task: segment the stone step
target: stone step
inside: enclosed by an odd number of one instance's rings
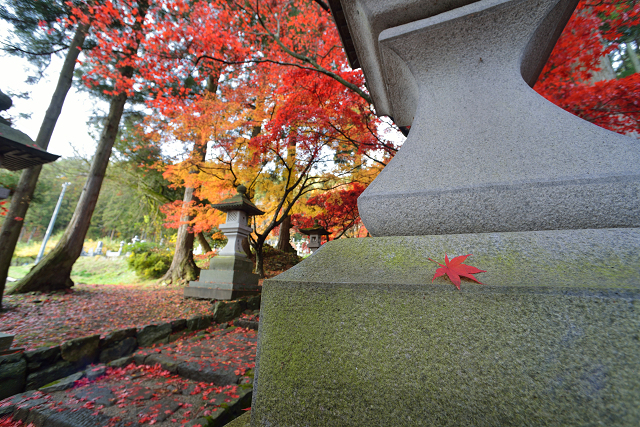
[[[252,386],[250,382],[235,386],[218,387],[174,376],[140,375],[134,376],[119,378],[104,377],[96,381],[78,385],[71,389],[46,393],[39,391],[29,391],[4,400],[0,405],[0,420],[4,416],[22,421],[26,425],[32,423],[34,427],[98,427],[107,426],[114,427],[135,426],[151,423],[158,426],[183,425],[191,427],[199,424],[203,427],[220,427],[243,413],[251,404]]]
[[[251,405],[252,387],[252,369],[255,359],[256,332],[245,329],[230,328],[210,333],[203,331],[196,336],[169,344],[143,349],[131,356],[112,362],[109,367],[103,366],[93,367],[34,391],[19,394],[0,402],[0,417],[5,416],[41,427],[133,426],[152,422],[157,426],[181,425],[219,427],[240,415]]]

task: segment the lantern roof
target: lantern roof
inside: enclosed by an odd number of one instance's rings
[[[306,235],[330,235],[331,233],[325,229],[325,228],[320,225],[319,225],[317,220],[315,220],[314,225],[313,227],[300,229],[300,232]]]
[[[237,188],[237,194],[216,204],[212,204],[212,207],[221,211],[226,212],[236,210],[244,211],[251,216],[263,215],[265,212],[262,211],[253,204],[246,195],[247,188],[243,185],[239,185]]]
[[[55,161],[60,156],[49,153],[41,148],[26,134],[10,126],[10,122],[0,116],[0,168],[4,168],[9,170],[14,171]],[[6,110],[12,106],[12,100],[0,90],[0,111]]]
[[[27,135],[3,123],[0,123],[0,167],[13,171],[44,164],[57,160],[60,156],[52,154],[38,147],[32,139]]]

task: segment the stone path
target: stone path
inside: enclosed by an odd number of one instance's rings
[[[33,423],[35,427],[57,427],[132,426],[148,424],[158,426],[219,427],[244,413],[243,409],[250,408],[257,335],[254,330],[231,327],[226,329],[211,329],[181,338],[172,343],[141,349],[132,356],[112,362],[110,367],[98,366],[40,390],[23,393],[0,402],[0,419],[10,416],[27,424]]]

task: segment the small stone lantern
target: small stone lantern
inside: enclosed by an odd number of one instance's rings
[[[257,208],[246,196],[247,189],[243,184],[237,187],[237,195],[211,206],[226,213],[226,222],[218,227],[228,239],[227,244],[215,257],[211,259],[209,269],[202,271],[199,280],[190,282],[184,291],[184,296],[189,297],[224,300],[234,299],[259,293],[258,281],[259,275],[253,273],[253,263],[247,256],[242,247],[242,241],[253,231],[248,225],[249,217],[265,213]]]
[[[313,227],[309,228],[300,229],[300,232],[304,234],[309,236],[309,240],[308,247],[313,253],[321,246],[321,236],[327,236],[331,234],[323,227],[319,225],[316,219]]]

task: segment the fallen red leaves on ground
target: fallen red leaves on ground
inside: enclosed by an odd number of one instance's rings
[[[183,287],[175,286],[142,287],[130,285],[83,285],[76,285],[70,293],[32,294],[5,296],[3,304],[8,311],[0,313],[0,332],[15,334],[14,347],[24,347],[29,350],[44,346],[52,346],[74,338],[98,334],[105,335],[114,330],[132,327],[141,327],[154,323],[161,323],[183,318],[188,318],[210,312],[212,306],[208,301],[183,298]]]

